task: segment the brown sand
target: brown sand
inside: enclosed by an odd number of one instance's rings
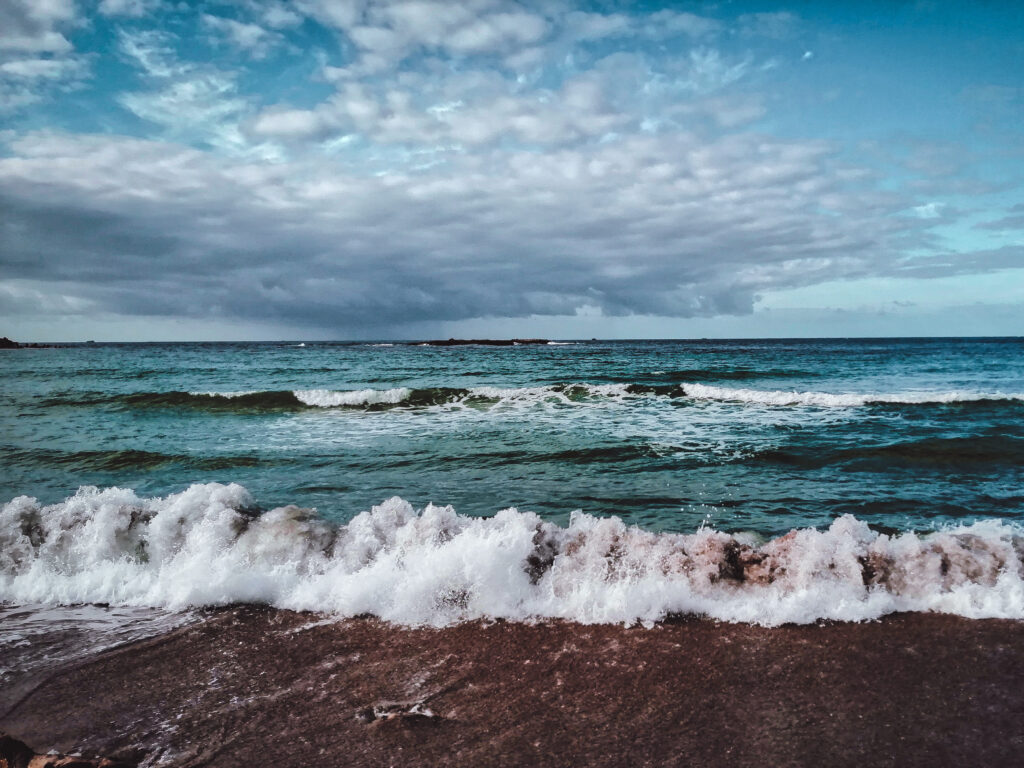
[[[767,628],[692,620],[665,623],[652,629],[548,623],[538,625],[473,623],[442,629],[400,629],[369,618],[322,624],[319,617],[264,608],[238,607],[208,614],[201,622],[55,670],[19,690],[20,701],[0,699],[0,727],[41,752],[51,749],[181,766],[689,766],[1003,766],[1024,765],[1024,622],[964,619],[908,613],[873,623]]]

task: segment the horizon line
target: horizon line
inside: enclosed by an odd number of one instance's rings
[[[436,338],[382,338],[345,338],[323,339],[300,338],[234,339],[191,339],[105,340],[43,340],[14,342],[23,345],[73,345],[78,346],[124,344],[282,344],[286,343],[337,344],[392,343],[412,345],[444,340],[469,341],[509,341],[538,339],[542,337],[476,337],[470,338],[450,337],[446,339]],[[781,341],[935,340],[1007,340],[1024,339],[1024,335],[1007,335],[946,335],[910,336],[888,335],[850,336],[766,336],[762,337],[744,336],[663,337],[549,338],[543,337],[544,341],[585,343],[604,342],[637,342],[660,341],[670,342]],[[8,341],[15,341],[4,336]]]

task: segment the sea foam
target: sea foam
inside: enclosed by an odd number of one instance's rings
[[[448,387],[421,389],[398,387],[386,389],[332,390],[325,389],[295,390],[290,393],[298,405],[321,408],[380,406],[458,405],[486,400],[495,404],[592,403],[610,399],[617,400],[627,397],[664,397],[704,401],[773,406],[808,406],[820,408],[852,408],[878,404],[935,405],[992,401],[1024,401],[1024,393],[958,391],[883,393],[835,393],[808,391],[766,390],[717,386],[695,383],[667,385],[567,383],[563,384],[517,387],[480,386],[464,389]],[[287,393],[271,392],[238,391],[234,392],[190,392],[191,397],[224,400],[249,400],[257,403],[262,395],[274,398],[275,405]]]
[[[452,507],[430,505],[419,511],[395,497],[337,527],[293,505],[258,513],[248,492],[240,485],[205,484],[162,498],[141,498],[128,489],[86,487],[63,502],[46,506],[22,495],[0,510],[0,600],[16,603],[72,604],[93,603],[178,609],[246,602],[345,616],[372,614],[395,623],[440,625],[481,618],[520,620],[559,618],[585,623],[652,623],[674,614],[700,614],[723,620],[773,625],[822,619],[865,620],[896,611],[937,611],[971,617],[1024,618],[1024,528],[994,520],[923,534],[883,535],[849,515],[837,518],[827,530],[803,529],[766,542],[705,528],[689,534],[656,533],[628,526],[621,520],[574,513],[564,529],[529,512],[506,509],[489,518],[461,517]]]
[[[680,388],[685,396],[697,400],[714,400],[780,406],[800,405],[822,407],[855,407],[874,404],[945,404],[986,401],[1024,400],[1024,393],[1003,394],[999,392],[989,393],[965,391],[882,393],[831,393],[808,391],[765,390],[721,387],[698,384],[681,384]]]
[[[390,404],[398,404],[408,399],[412,392],[410,388],[393,388],[385,390],[378,390],[370,389],[346,391],[334,391],[322,389],[293,391],[293,393],[298,401],[307,406],[327,408],[332,407],[349,407],[365,405]]]

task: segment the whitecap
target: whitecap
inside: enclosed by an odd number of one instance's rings
[[[802,529],[765,542],[704,527],[690,534],[657,533],[626,525],[621,519],[574,512],[567,527],[559,527],[530,512],[506,509],[489,518],[462,517],[452,507],[429,505],[420,511],[396,496],[338,526],[331,525],[311,511],[288,505],[256,515],[250,494],[240,485],[206,484],[161,498],[141,498],[130,490],[85,488],[60,504],[44,505],[22,495],[0,509],[0,600],[17,603],[69,604],[90,603],[180,609],[245,602],[344,616],[371,614],[396,623],[441,625],[484,617],[523,621],[557,618],[584,623],[653,623],[676,613],[773,626],[826,619],[863,621],[896,611],[934,611],[970,617],[1024,618],[1024,528],[1005,521],[986,521],[925,533],[880,534],[848,514],[838,518],[826,530]]]

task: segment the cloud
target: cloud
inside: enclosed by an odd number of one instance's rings
[[[283,44],[284,38],[279,34],[268,30],[256,24],[248,23],[203,13],[201,17],[202,24],[210,31],[214,42],[220,43],[224,42],[254,59],[261,59],[266,57],[272,49]]]
[[[239,0],[235,4],[171,5],[151,16],[151,0],[102,0],[91,9],[114,17],[73,38],[82,45],[113,33],[113,52],[74,51],[71,32],[89,29],[70,0],[9,1],[13,23],[0,29],[0,99],[16,110],[86,83],[93,70],[120,76],[75,98],[95,105],[98,135],[7,131],[0,156],[1,302],[19,312],[146,314],[346,331],[370,327],[400,333],[409,323],[575,315],[704,317],[749,313],[759,295],[831,281],[875,277],[930,278],[1004,269],[1022,254],[1013,242],[1022,211],[981,223],[954,195],[1014,190],[1011,161],[990,173],[1014,148],[911,135],[853,145],[812,140],[826,114],[800,121],[809,70],[798,66],[808,22],[786,13],[736,15],[724,6],[707,7],[714,17],[672,9],[643,12],[635,5],[501,0]],[[1017,125],[997,116],[1019,104],[1019,89],[986,85],[963,89],[963,105],[1003,126]],[[28,110],[12,126],[47,125],[47,113]],[[968,249],[970,231],[987,250]],[[113,135],[119,126],[146,138]]]
[[[327,26],[344,34],[361,53],[354,70],[361,73],[381,71],[394,67],[416,52],[430,51],[459,56],[505,53],[539,41],[548,33],[549,23],[541,13],[532,12],[517,3],[500,0],[469,0],[455,4],[444,0],[384,0],[372,3],[355,0],[301,0],[295,7]]]
[[[121,30],[119,40],[121,53],[143,72],[148,89],[120,93],[116,99],[123,107],[142,119],[163,127],[170,138],[235,152],[255,150],[241,132],[239,124],[250,102],[239,94],[235,73],[222,71],[209,65],[180,60],[177,53],[177,39],[170,34],[150,30],[134,32]]]
[[[16,51],[34,53],[48,52],[58,54],[70,51],[72,47],[62,30],[66,31],[76,19],[75,7],[72,0],[3,0],[3,22],[0,26],[0,51]]]
[[[3,5],[3,18],[0,22],[0,113],[12,112],[82,86],[89,75],[89,57],[75,53],[65,34],[79,23],[74,4],[65,0],[7,0]]]
[[[98,7],[99,12],[104,16],[139,18],[143,17],[155,11],[160,5],[160,0],[101,0]]]
[[[508,0],[467,0],[455,4],[446,0],[300,0],[295,8],[347,37],[360,54],[349,70],[354,76],[391,70],[415,55],[433,54],[457,58],[479,56],[497,58],[513,69],[528,68],[564,52],[567,45],[613,38],[632,37],[660,41],[679,36],[700,40],[723,30],[721,21],[691,13],[666,9],[647,14],[605,13],[578,10],[561,3],[521,3]]]
[[[565,82],[558,91],[536,90],[527,94],[509,93],[504,80],[487,78],[449,83],[446,91],[432,94],[429,105],[422,98],[425,89],[392,88],[379,93],[360,83],[344,83],[336,96],[315,110],[270,109],[260,114],[251,125],[252,132],[258,136],[288,139],[322,139],[331,134],[359,133],[376,143],[485,145],[507,138],[526,144],[560,144],[598,136],[624,125],[630,119],[613,109],[604,98],[599,82],[592,78],[582,77]],[[478,98],[465,102],[475,92]]]
[[[916,206],[912,209],[915,215],[923,219],[936,219],[942,216],[945,205],[935,201]]]
[[[142,70],[146,75],[156,78],[168,78],[184,74],[194,69],[195,65],[179,61],[176,51],[176,38],[171,34],[158,30],[150,30],[130,31],[121,28],[118,32],[118,49],[128,61]]]
[[[459,147],[467,149],[506,142],[515,145],[557,145],[600,140],[622,133],[680,127],[709,119],[719,127],[732,128],[757,120],[766,112],[759,96],[725,92],[752,72],[753,58],[736,58],[702,45],[665,63],[639,53],[615,53],[592,62],[585,71],[562,73],[558,85],[535,83],[492,67],[455,68],[436,64],[386,77],[355,77],[353,71],[326,66],[325,79],[336,84],[337,93],[310,109],[297,109],[285,104],[268,106],[246,124],[256,139],[300,143],[356,134],[371,143],[428,147]]]
[[[681,12],[670,10],[661,10],[649,15],[639,24],[639,28],[647,35],[655,37],[665,37],[682,34],[694,38],[700,38],[721,30],[723,25],[717,20],[687,12]]]
[[[50,59],[37,58],[33,59],[22,59],[5,62],[0,65],[0,75],[25,80],[60,80],[81,75],[85,68],[85,62],[81,59]]]
[[[286,4],[282,2],[248,2],[249,6],[255,8],[262,22],[273,29],[283,29],[298,26],[302,21],[302,16],[294,11]]]
[[[975,229],[983,229],[999,231],[1003,231],[1024,230],[1024,203],[1013,205],[1008,211],[1006,215],[998,219],[979,223],[975,225]]]
[[[70,91],[82,87],[90,74],[89,61],[85,56],[65,56],[58,58],[16,58],[0,63],[0,112],[10,112],[41,101],[58,93]]]
[[[736,25],[737,30],[741,36],[752,37],[763,37],[781,40],[791,36],[798,29],[800,22],[799,18],[794,13],[782,11],[784,12],[765,12],[742,14],[737,18]],[[805,55],[805,59],[811,57]]]
[[[707,142],[687,135],[656,135],[543,153],[500,151],[469,156],[419,172],[370,176],[321,161],[253,165],[166,143],[99,136],[36,134],[14,141],[10,156],[0,159],[0,187],[10,235],[1,260],[4,274],[38,291],[53,290],[116,313],[272,320],[334,330],[374,327],[397,329],[413,321],[571,314],[586,306],[607,315],[651,314],[686,317],[749,312],[758,291],[909,268],[893,254],[921,244],[920,224],[890,215],[907,204],[863,188],[849,189],[828,146],[747,135]],[[917,271],[943,273],[941,263],[921,263]]]

